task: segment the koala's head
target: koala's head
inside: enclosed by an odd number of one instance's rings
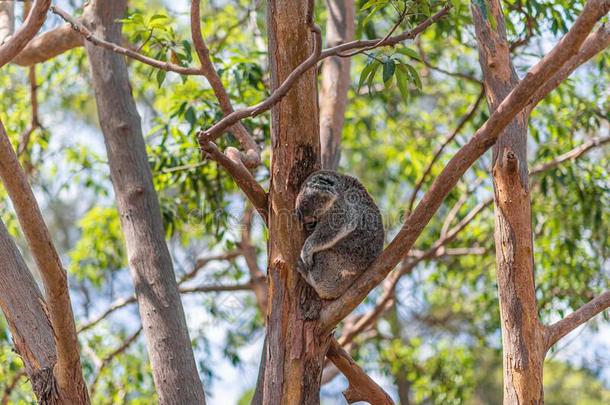
[[[309,229],[313,228],[321,217],[331,208],[339,196],[341,185],[341,180],[336,173],[320,171],[311,175],[302,185],[296,200],[295,209],[300,221]]]

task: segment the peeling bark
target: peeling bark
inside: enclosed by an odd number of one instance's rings
[[[197,370],[171,259],[166,242],[159,204],[153,184],[138,112],[131,91],[125,59],[120,55],[87,42],[86,47],[90,62],[100,122],[105,141],[113,187],[115,192],[128,254],[129,265],[134,284],[156,388],[160,404],[205,404],[204,392]],[[84,21],[96,35],[117,43],[121,41],[121,24],[116,20],[124,16],[126,0],[111,1],[93,1],[84,12]]]
[[[542,378],[545,349],[543,345],[542,327],[538,319],[535,294],[533,244],[531,222],[531,202],[529,190],[527,159],[527,111],[522,111],[509,124],[493,148],[493,172],[495,212],[495,235],[497,272],[502,328],[504,381],[504,404],[543,404],[543,393]],[[473,3],[472,9],[489,110],[493,113],[504,99],[517,85],[519,81],[511,61],[508,41],[507,43],[503,14],[498,0],[492,0],[488,9],[489,17],[485,18],[481,10]],[[493,27],[491,21],[496,21]]]
[[[319,337],[317,318],[321,302],[311,287],[305,283],[296,270],[296,264],[305,235],[294,213],[294,203],[301,184],[311,172],[319,168],[319,136],[317,94],[315,71],[311,70],[301,76],[287,95],[272,110],[272,152],[269,221],[268,316],[266,363],[263,390],[263,404],[318,404],[323,361],[331,336]],[[276,89],[299,64],[310,56],[313,47],[312,34],[308,22],[308,2],[293,0],[286,1],[269,0],[268,7],[269,52],[270,57],[272,90]]]
[[[39,403],[44,404],[60,404],[60,398],[70,398],[60,393],[53,371],[55,365],[57,361],[56,348],[51,325],[48,316],[45,302],[35,280],[26,265],[16,245],[8,233],[4,223],[0,222],[0,307],[6,318],[16,351],[23,360],[26,373],[30,380]]]

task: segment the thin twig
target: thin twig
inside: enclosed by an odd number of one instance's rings
[[[210,58],[209,50],[203,38],[201,30],[200,5],[200,0],[191,0],[191,34],[194,47],[200,61],[203,74],[208,81],[220,105],[224,115],[228,115],[234,111],[228,94]],[[236,157],[247,167],[252,168],[260,165],[260,154],[256,143],[241,122],[238,122],[230,129],[245,150],[245,154],[240,153]]]
[[[1,399],[0,404],[5,405],[9,405],[10,396],[13,391],[21,379],[27,375],[25,369],[21,369],[16,373],[6,385]]]
[[[203,68],[198,68],[184,67],[170,62],[160,61],[114,43],[107,41],[96,36],[86,27],[79,21],[73,17],[68,13],[56,5],[52,5],[50,8],[52,12],[60,17],[71,25],[73,29],[84,37],[88,41],[95,45],[111,51],[139,61],[150,66],[166,71],[170,71],[184,75],[203,75]]]
[[[138,338],[142,331],[142,325],[137,330],[124,341],[119,347],[102,359],[100,364],[96,372],[92,382],[90,386],[90,396],[94,397],[97,386],[102,373],[105,368],[111,363],[113,359],[125,352]]]
[[[567,161],[576,159],[590,150],[604,145],[610,142],[610,136],[606,136],[604,137],[597,137],[585,142],[581,145],[555,158],[551,161],[537,166],[530,171],[530,175],[536,175],[556,167]]]
[[[385,41],[377,39],[371,40],[360,40],[348,42],[322,51],[320,50],[321,42],[321,36],[319,28],[313,24],[312,31],[314,34],[314,50],[311,56],[299,65],[267,99],[256,105],[240,110],[238,110],[226,116],[211,127],[199,134],[200,144],[211,142],[218,138],[228,128],[244,118],[256,116],[268,110],[281,100],[288,92],[296,82],[299,77],[313,67],[320,61],[331,56],[340,56],[341,53],[349,50],[365,48],[372,45],[383,46],[393,46],[400,42],[409,39],[413,39],[431,25],[447,14],[451,6],[446,6],[438,12],[420,24],[412,30],[398,35],[389,37]]]
[[[484,89],[482,89],[468,113],[460,120],[456,128],[447,136],[445,140],[437,149],[432,159],[425,169],[420,179],[411,194],[411,197],[408,204],[408,211],[411,212],[419,191],[426,180],[436,162],[442,153],[445,147],[455,138],[468,122],[472,119],[485,95]]]
[[[213,142],[209,142],[201,146],[203,151],[226,170],[236,182],[238,186],[244,193],[248,199],[256,209],[266,224],[268,217],[268,195],[262,187],[254,178],[250,172],[242,163],[239,159],[239,152],[234,148],[228,148],[226,154],[221,152]]]

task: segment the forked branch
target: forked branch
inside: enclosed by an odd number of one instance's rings
[[[46,18],[51,2],[51,0],[35,0],[35,1],[27,17],[21,27],[4,43],[0,47],[0,67],[1,67],[10,62],[14,57],[18,55],[31,39],[35,36],[42,26]]]
[[[610,307],[610,291],[607,291],[589,302],[561,320],[545,328],[544,333],[544,337],[546,346],[546,350],[548,350],[559,340],[566,335],[598,314]]]
[[[20,164],[3,125],[0,120],[0,176],[12,202],[22,229],[33,257],[40,272],[44,288],[51,324],[53,328],[57,351],[57,378],[61,388],[65,389],[69,386],[76,387],[82,396],[83,403],[88,403],[86,388],[82,376],[78,343],[74,319],[68,287],[67,276],[51,237],[49,231],[23,169]]]
[[[345,376],[349,383],[348,389],[342,393],[349,404],[360,401],[365,401],[371,404],[380,405],[393,405],[394,403],[389,395],[373,380],[356,364],[348,353],[340,346],[336,340],[332,340],[326,355]]]
[[[228,115],[234,111],[228,94],[210,58],[209,50],[202,35],[201,29],[200,6],[200,0],[191,0],[191,33],[193,44],[201,64],[201,71],[208,81],[221,107],[223,114]],[[230,129],[245,150],[245,154],[239,153],[238,158],[247,167],[257,167],[260,163],[260,155],[258,151],[258,146],[241,122],[239,122]]]

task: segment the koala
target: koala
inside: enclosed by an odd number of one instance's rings
[[[316,291],[321,298],[328,300],[337,298],[345,292],[359,275],[377,258],[383,249],[384,239],[384,232],[381,214],[373,199],[358,179],[329,170],[320,170],[310,175],[302,185],[296,200],[295,209],[297,216],[309,234],[302,248],[297,269],[305,279]]]

